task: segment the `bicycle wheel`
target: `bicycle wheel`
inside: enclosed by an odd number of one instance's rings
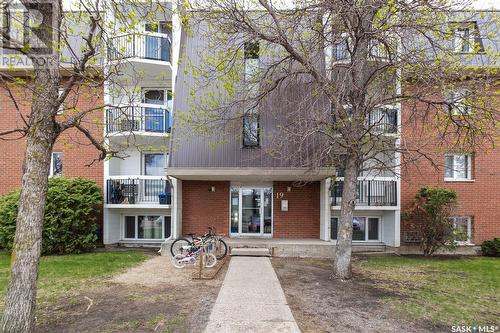
[[[173,257],[178,254],[186,254],[186,248],[191,245],[191,242],[189,240],[182,238],[175,240],[171,245],[170,250],[171,254]]]
[[[211,268],[215,266],[217,261],[216,257],[214,254],[210,253],[205,253],[204,262],[206,268]]]
[[[186,264],[185,262],[181,261],[185,256],[180,254],[176,254],[178,255],[173,256],[172,261],[173,259],[173,263],[176,268],[184,268]]]
[[[218,239],[215,243],[215,248],[213,252],[218,260],[220,260],[226,256],[227,254],[228,249],[227,245],[222,239]]]

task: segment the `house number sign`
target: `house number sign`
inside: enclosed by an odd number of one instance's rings
[[[282,192],[276,192],[275,194],[275,198],[278,199],[282,199],[284,197],[284,193]]]

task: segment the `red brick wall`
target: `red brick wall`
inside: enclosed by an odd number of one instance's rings
[[[457,216],[472,216],[472,235],[474,243],[479,244],[485,240],[500,236],[500,148],[488,154],[475,153],[474,157],[472,174],[474,182],[444,182],[444,169],[437,170],[427,162],[423,162],[411,166],[402,174],[403,180],[401,184],[401,206],[403,211],[409,209],[415,195],[420,188],[424,186],[444,187],[456,191],[458,195],[458,201]],[[412,229],[417,221],[401,221],[401,240],[404,241],[404,231]]]
[[[207,233],[207,226],[215,226],[217,233],[229,235],[229,197],[230,183],[223,181],[190,181],[184,180],[182,184],[182,234],[185,235],[189,233],[200,234]],[[208,190],[213,186],[215,186],[215,193]]]
[[[101,187],[103,183],[103,162],[96,162],[90,167],[86,166],[99,156],[99,153],[85,136],[76,130],[71,129],[64,132],[55,144],[53,151],[58,152],[63,152],[63,175],[69,177],[79,176],[95,180]],[[25,139],[18,140],[0,140],[0,151],[2,155],[0,162],[0,195],[7,193],[20,187],[22,174],[22,162],[24,158]],[[22,122],[21,118],[5,88],[0,86],[0,108],[1,112],[0,123],[0,131],[21,126]],[[81,110],[92,108],[103,104],[103,89],[91,89],[81,88],[76,101],[76,107]],[[85,117],[84,121],[85,127],[91,130],[95,137],[102,138],[103,132],[102,123],[103,115],[102,110],[97,110]],[[10,88],[21,111],[24,116],[29,115],[31,95],[28,88]],[[75,101],[75,94],[68,96],[68,100]],[[17,135],[10,135],[8,139],[15,139]]]
[[[274,238],[320,238],[320,182],[314,182],[300,186],[294,186],[294,182],[274,182],[273,195],[274,199],[273,206],[273,221],[274,225],[273,234]],[[280,196],[283,192],[283,199],[288,200],[288,211],[281,211],[281,200],[276,195]],[[291,191],[287,192],[287,187],[291,187]]]
[[[273,191],[273,222],[274,226],[273,233],[273,238],[319,238],[320,228],[320,183],[316,182],[301,186],[294,186],[294,182],[274,182]],[[230,182],[196,181],[182,181],[182,188],[183,197],[182,201],[183,209],[182,218],[183,234],[191,233],[200,234],[206,232],[208,225],[215,225],[219,233],[229,234],[229,198]],[[275,196],[280,193],[284,193],[282,199],[288,200],[289,208],[287,212],[281,212],[281,199]],[[210,186],[215,186],[216,192],[209,192]],[[291,191],[287,192],[287,187],[291,187]]]
[[[472,236],[474,244],[479,244],[486,240],[500,236],[500,148],[494,149],[485,152],[483,148],[478,148],[473,155],[472,170],[472,177],[474,181],[460,181],[456,182],[444,181],[444,155],[446,151],[441,141],[433,138],[432,134],[421,130],[421,123],[407,121],[404,116],[412,113],[408,106],[403,105],[403,119],[402,138],[403,146],[412,147],[419,146],[422,151],[426,153],[435,165],[433,166],[426,158],[414,163],[410,163],[402,170],[401,193],[401,206],[402,212],[409,209],[418,190],[423,186],[443,187],[456,191],[458,196],[458,207],[454,215],[472,217]],[[401,220],[401,242],[404,243],[404,231],[413,230],[418,226],[419,221],[407,221]],[[411,158],[409,153],[402,157],[408,162]]]

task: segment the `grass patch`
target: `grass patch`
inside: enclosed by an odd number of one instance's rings
[[[353,269],[366,278],[371,287],[381,288],[389,292],[385,301],[399,311],[405,312],[415,319],[426,319],[438,323],[450,325],[481,325],[496,324],[500,315],[498,307],[498,295],[500,295],[500,258],[451,258],[447,259],[439,258],[378,257],[373,257],[368,259],[356,261]]]
[[[148,258],[143,252],[125,251],[127,252],[100,252],[74,255],[52,256],[45,256],[41,258],[39,270],[37,299],[39,303],[51,302],[61,295],[81,288],[91,283],[97,282],[118,272],[138,264]],[[0,251],[0,309],[3,309],[3,302],[7,286],[10,267],[10,254]]]

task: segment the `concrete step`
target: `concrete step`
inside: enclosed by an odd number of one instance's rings
[[[386,251],[386,247],[385,245],[377,244],[370,245],[370,244],[357,244],[352,246],[352,252],[354,253],[358,253],[377,252],[384,252]]]
[[[243,256],[262,257],[268,257],[272,256],[268,248],[254,248],[244,247],[241,247],[237,248],[232,248],[231,251],[231,256]]]

